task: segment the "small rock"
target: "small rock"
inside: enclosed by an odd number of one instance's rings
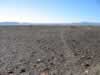
[[[40,63],[41,61],[41,59],[37,59],[37,63]]]
[[[88,74],[90,72],[87,70],[85,70],[85,74]]]

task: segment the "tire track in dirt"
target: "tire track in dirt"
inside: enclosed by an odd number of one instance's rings
[[[64,53],[69,57],[73,57],[73,55],[71,51],[71,50],[66,43],[66,41],[64,39],[64,31],[66,30],[62,30],[60,34],[62,35],[60,35],[62,40],[62,41],[64,44],[64,48],[66,52]]]

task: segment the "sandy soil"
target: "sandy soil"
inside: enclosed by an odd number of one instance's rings
[[[23,26],[1,26],[0,29],[0,75],[100,75],[100,27],[88,27],[90,26],[84,27],[66,26]]]

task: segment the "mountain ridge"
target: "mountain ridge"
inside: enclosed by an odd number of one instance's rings
[[[71,26],[69,25],[76,26],[99,26],[100,24],[100,23],[92,22],[82,22],[70,23],[36,23],[24,22],[0,22],[0,25],[49,25],[47,26],[52,25],[60,26],[58,25],[65,26]]]

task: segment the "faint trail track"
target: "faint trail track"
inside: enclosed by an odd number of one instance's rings
[[[62,30],[60,34],[62,34],[60,36],[64,44],[64,49],[66,49],[65,52],[66,50],[66,54],[68,57],[72,57],[72,53],[70,49],[66,43],[66,41],[64,39],[64,31],[66,30]]]

